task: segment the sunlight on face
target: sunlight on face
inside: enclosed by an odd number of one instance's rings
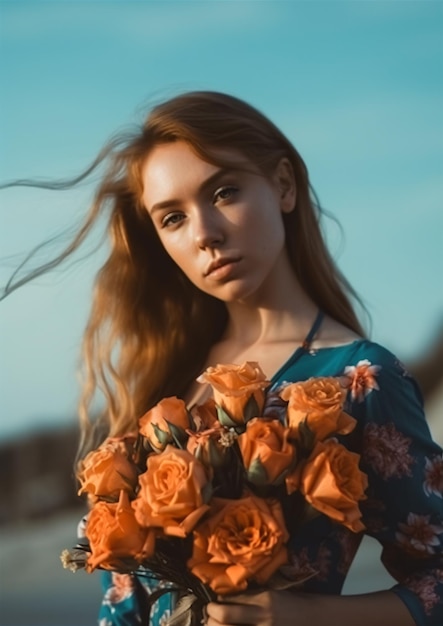
[[[267,281],[272,279],[282,260],[286,257],[284,245],[285,236],[282,218],[282,204],[278,185],[267,179],[235,152],[223,151],[223,159],[232,161],[232,168],[220,167],[202,160],[186,142],[178,141],[157,146],[149,155],[143,167],[143,200],[165,249],[170,256],[196,286],[207,293],[226,301],[246,298],[264,287]]]

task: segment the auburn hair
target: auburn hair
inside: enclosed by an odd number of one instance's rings
[[[142,204],[142,167],[151,150],[163,142],[186,141],[203,160],[222,167],[230,166],[220,157],[221,149],[236,150],[269,179],[282,157],[289,160],[294,171],[297,193],[295,210],[283,215],[287,250],[294,272],[303,289],[324,313],[361,335],[365,335],[352,305],[359,298],[333,261],[323,238],[320,222],[322,211],[310,183],[305,163],[290,141],[265,115],[244,101],[223,93],[198,91],[181,94],[153,107],[144,124],[133,133],[117,136],[106,145],[90,168],[77,179],[65,184],[72,185],[86,177],[102,163],[106,167],[87,218],[69,247],[58,258],[35,271],[28,279],[56,265],[80,245],[101,214],[108,213],[109,256],[96,277],[91,310],[83,341],[83,387],[80,405],[82,433],[81,454],[97,443],[96,434],[118,436],[136,429],[138,417],[165,396],[184,394],[204,365],[209,349],[221,336],[227,324],[226,304],[198,290],[167,255],[160,242],[148,213]],[[98,393],[104,400],[104,408],[100,415],[91,420],[91,408]]]

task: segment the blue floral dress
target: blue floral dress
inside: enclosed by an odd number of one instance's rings
[[[273,384],[269,398],[268,412],[278,411],[278,390],[286,384],[320,376],[339,376],[348,390],[346,411],[357,419],[357,426],[353,433],[343,438],[342,443],[349,449],[360,454],[362,470],[368,474],[367,498],[361,506],[366,533],[379,541],[383,547],[381,560],[389,573],[398,583],[391,590],[402,599],[418,626],[443,626],[443,465],[442,450],[432,439],[424,416],[421,395],[415,382],[394,355],[378,344],[362,339],[343,346],[310,350],[308,343],[297,350],[272,379]],[[289,544],[292,564],[302,572],[313,566],[318,573],[304,584],[304,591],[325,594],[339,594],[362,537],[321,515],[294,531]],[[132,626],[149,623],[144,606],[143,587],[153,588],[157,582],[104,571],[103,580],[105,595],[99,618],[99,626]],[[150,625],[157,626],[170,614],[174,599],[169,594],[161,597],[151,616]]]

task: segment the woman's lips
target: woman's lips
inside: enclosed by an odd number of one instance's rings
[[[205,276],[215,280],[219,280],[228,277],[234,269],[240,260],[239,258],[227,258],[214,261],[209,265],[205,273]]]

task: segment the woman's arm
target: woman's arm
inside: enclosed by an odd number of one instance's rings
[[[363,446],[355,450],[363,454],[364,469],[370,477],[368,500],[363,503],[364,519],[369,533],[383,545],[383,561],[391,575],[400,582],[393,590],[350,596],[315,593],[296,593],[265,591],[260,593],[233,596],[208,605],[208,626],[251,624],[285,626],[375,626],[440,626],[442,614],[442,540],[443,535],[441,486],[438,490],[438,471],[441,466],[441,451],[430,439],[419,396],[413,383],[392,355],[375,347],[374,352],[357,359],[355,365],[375,365],[375,380],[367,390],[358,388],[349,411],[358,419],[361,429]],[[352,374],[355,368],[347,368],[348,377]]]
[[[375,626],[415,626],[415,622],[404,603],[392,591],[382,591],[363,595],[343,596],[267,591],[261,593],[232,596],[219,603],[210,603],[207,607],[207,626],[234,625],[246,624],[260,626]]]
[[[381,559],[387,570],[399,582],[389,593],[398,597],[417,625],[424,626],[440,626],[443,622],[443,514],[442,481],[443,461],[441,448],[432,440],[424,414],[420,393],[414,381],[394,355],[376,345],[367,360],[359,362],[364,366],[354,380],[355,384],[352,412],[363,426],[362,469],[368,474],[369,486],[366,500],[362,502],[363,519],[368,533],[379,541],[383,547]],[[358,387],[366,366],[377,370],[369,391]]]

